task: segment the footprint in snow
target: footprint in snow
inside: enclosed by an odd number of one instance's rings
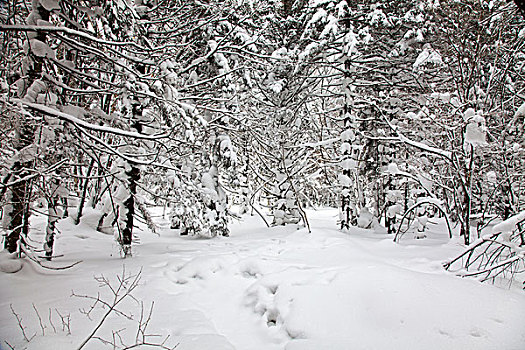
[[[446,331],[441,329],[438,329],[438,333],[441,335],[446,336],[452,338],[453,338],[453,335]]]
[[[469,335],[476,338],[480,338],[486,335],[486,332],[484,330],[477,328],[472,328],[469,333]]]
[[[259,278],[263,275],[260,267],[257,261],[251,260],[243,260],[239,265],[239,273],[242,277],[247,278]]]
[[[179,284],[186,284],[193,280],[203,280],[212,278],[229,266],[234,266],[238,261],[234,259],[226,259],[222,258],[195,258],[189,261],[175,264],[172,264],[165,273],[167,278],[174,283]]]
[[[277,325],[278,321],[279,321],[280,315],[279,311],[276,309],[270,309],[266,311],[267,326],[269,327],[273,327]]]

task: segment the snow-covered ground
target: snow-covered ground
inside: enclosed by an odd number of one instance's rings
[[[142,301],[146,310],[154,300],[154,309],[148,329],[150,333],[170,337],[165,344],[181,350],[376,349],[525,349],[525,294],[517,285],[508,289],[457,277],[443,270],[440,263],[462,251],[458,239],[451,240],[433,224],[426,240],[413,240],[406,236],[400,244],[392,243],[392,236],[371,230],[354,229],[345,233],[336,229],[336,211],[328,209],[309,212],[313,233],[297,226],[266,228],[259,217],[245,217],[242,222],[233,223],[231,237],[208,239],[178,236],[178,231],[168,229],[165,221],[159,236],[137,229],[141,244],[135,246],[133,258],[121,259],[113,237],[94,231],[96,217],[89,211],[79,226],[74,226],[69,219],[60,221],[55,253],[63,256],[48,264],[58,266],[82,260],[79,265],[64,271],[43,270],[25,261],[22,270],[15,274],[0,273],[0,349],[8,349],[7,342],[18,349],[76,349],[96,327],[105,311],[98,307],[87,317],[80,310],[88,311],[92,301],[81,297],[71,297],[72,293],[110,300],[111,293],[93,277],[104,275],[117,286],[116,277],[124,273],[141,274],[140,284],[133,294],[137,301],[129,298],[119,306],[121,311],[132,314],[132,320],[112,313],[94,336],[108,340],[115,339],[129,345],[135,342]],[[34,239],[43,239],[44,218],[35,216],[32,221]],[[20,316],[28,338],[35,337],[28,343],[24,340],[17,321],[10,307]],[[100,340],[93,339],[87,343],[86,349],[104,349]],[[70,321],[70,332],[63,326],[58,313]],[[162,337],[151,337],[151,341],[160,342]]]

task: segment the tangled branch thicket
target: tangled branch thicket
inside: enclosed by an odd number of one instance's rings
[[[495,233],[485,235],[473,243],[461,254],[454,259],[444,264],[446,269],[456,273],[460,276],[467,277],[477,277],[481,282],[488,281],[494,282],[499,281],[508,281],[509,285],[517,276],[515,275],[525,272],[525,213],[521,213],[494,227]]]

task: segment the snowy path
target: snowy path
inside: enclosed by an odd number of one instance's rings
[[[346,235],[334,228],[334,210],[322,210],[312,214],[313,234],[292,227],[264,228],[257,217],[246,218],[244,222],[234,224],[231,238],[201,239],[178,237],[175,231],[164,230],[159,237],[144,232],[133,259],[120,260],[110,237],[92,231],[88,221],[79,227],[61,222],[62,233],[57,242],[58,251],[65,254],[64,263],[80,258],[85,261],[73,270],[58,273],[38,271],[27,265],[16,275],[1,274],[0,337],[14,344],[22,344],[21,334],[9,307],[10,303],[22,315],[29,332],[39,332],[38,321],[32,308],[31,302],[44,314],[50,308],[71,312],[71,336],[65,336],[61,331],[46,337],[38,336],[28,344],[30,349],[60,348],[56,344],[63,344],[64,350],[80,342],[95,324],[77,311],[90,305],[86,300],[69,297],[73,288],[77,293],[92,294],[100,290],[92,277],[102,272],[107,276],[118,275],[125,263],[127,271],[135,272],[142,268],[142,284],[135,295],[146,302],[156,301],[151,328],[157,333],[170,334],[170,340],[182,350],[377,349],[525,349],[525,293],[515,288],[508,290],[466,279],[460,279],[442,270],[440,263],[461,249],[454,241],[447,243],[446,234],[434,235],[425,240],[394,244],[388,235],[358,229]],[[125,327],[125,320],[116,316],[110,319],[115,327]],[[94,341],[86,348],[99,349],[101,344]]]

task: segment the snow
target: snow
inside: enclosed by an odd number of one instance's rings
[[[467,124],[464,137],[465,137],[465,143],[475,146],[482,146],[487,144],[486,139],[486,126],[485,119],[479,115],[475,115],[469,118],[469,123]]]
[[[415,141],[408,138],[403,135],[399,134],[398,138],[399,136],[400,141],[424,151],[427,152],[439,155],[447,159],[451,159],[452,158],[452,154],[451,152],[436,148],[425,144],[421,142]]]
[[[387,212],[387,217],[392,218],[394,218],[397,214],[402,213],[402,207],[400,204],[396,204],[388,207]]]
[[[327,16],[327,12],[322,8],[319,8],[316,13],[312,16],[312,18],[309,22],[307,26],[308,27],[309,27],[317,23],[318,21],[325,20]]]
[[[341,140],[344,141],[353,141],[356,139],[354,131],[351,129],[347,129],[341,133]]]
[[[203,187],[209,190],[211,192],[209,193],[214,193],[216,189],[214,183],[212,169],[210,169],[210,172],[204,173],[202,175],[201,180]]]
[[[283,90],[284,86],[284,81],[282,80],[278,80],[269,85],[269,87],[274,93],[278,94]]]
[[[32,161],[37,157],[39,150],[36,144],[30,144],[19,151],[15,154],[14,159],[16,161],[20,161],[18,162],[24,163]]]
[[[340,164],[341,168],[345,169],[346,170],[357,169],[357,162],[353,159],[343,159],[345,160],[341,160]],[[343,180],[345,181],[341,183],[344,185],[346,182],[347,186],[351,184],[346,181],[348,180]]]
[[[76,36],[82,37],[90,41],[104,44],[122,46],[128,45],[142,49],[146,49],[136,43],[132,42],[108,41],[97,37],[90,34],[85,31],[76,30],[68,27],[43,25],[33,25],[41,20],[36,12],[32,12],[26,21],[31,25],[14,24],[16,25],[5,25],[2,27],[6,30],[15,29],[25,31],[29,31],[28,36],[31,39],[35,38],[37,31],[56,32],[61,32]],[[202,62],[207,59],[202,56],[199,60]],[[133,60],[131,56],[127,56],[123,54],[124,57]],[[154,62],[146,59],[145,63],[152,63]],[[150,48],[154,50],[158,48]],[[50,0],[51,4],[52,0]]]
[[[54,59],[55,57],[55,52],[46,44],[36,39],[31,39],[30,41],[30,45],[32,52],[35,56],[42,57],[46,57]]]
[[[299,59],[303,61],[313,52],[314,52],[318,49],[319,45],[318,43],[314,42],[309,44],[305,47],[304,51],[299,54]]]
[[[510,290],[456,276],[443,270],[440,263],[462,250],[457,237],[450,241],[442,226],[431,224],[425,240],[405,240],[398,244],[392,243],[392,236],[379,231],[354,228],[344,233],[335,228],[337,209],[308,210],[312,233],[296,225],[266,228],[259,217],[246,217],[232,225],[231,237],[208,239],[179,236],[178,230],[169,230],[169,220],[161,220],[159,207],[156,219],[162,229],[159,237],[146,230],[141,223],[137,231],[141,241],[133,247],[133,258],[120,259],[117,246],[110,237],[94,230],[98,220],[97,212],[88,209],[79,226],[72,225],[72,219],[60,220],[55,253],[62,256],[48,264],[58,266],[80,260],[84,261],[72,269],[61,271],[43,270],[24,260],[22,271],[15,274],[0,273],[0,338],[19,348],[38,349],[75,349],[94,328],[105,310],[96,308],[91,320],[78,310],[88,310],[92,302],[83,298],[71,297],[71,293],[107,297],[109,293],[92,278],[103,274],[113,282],[124,268],[131,274],[142,270],[142,280],[133,295],[145,305],[155,304],[149,328],[151,333],[171,336],[166,344],[185,350],[404,349],[522,349],[525,342],[525,296],[518,286]],[[120,308],[134,314],[135,322],[112,314],[97,335],[109,338],[112,330],[123,329],[120,334],[127,344],[135,335],[140,311],[138,302],[130,300]],[[38,241],[44,238],[45,216],[34,215],[32,219],[32,238]],[[10,306],[21,316],[28,335],[36,334],[29,344],[24,341]],[[62,327],[57,313],[70,316],[70,336]],[[46,328],[44,338],[32,303],[38,311]],[[92,340],[84,349],[103,349],[102,343]],[[51,328],[47,310],[51,310],[56,332]]]
[[[284,47],[282,47],[272,52],[271,57],[277,59],[283,59],[288,57],[288,50]]]
[[[523,103],[516,111],[514,117],[514,119],[516,119],[520,117],[524,117],[525,115],[525,103]]]
[[[387,17],[381,9],[380,9],[375,8],[371,13],[367,14],[367,20],[368,18],[370,24],[373,25],[379,25],[381,24],[387,27],[391,26],[391,24]]]
[[[352,54],[358,54],[357,46],[359,42],[359,41],[356,34],[351,30],[349,30],[344,39],[345,45],[343,52],[348,56],[352,56]]]
[[[327,22],[328,22],[323,30],[320,35],[321,39],[326,37],[327,36],[331,33],[335,36],[337,35],[339,30],[338,27],[338,19],[335,17],[331,15],[330,14],[327,18]]]
[[[362,208],[357,219],[357,223],[358,227],[363,228],[368,228],[370,227],[372,223],[374,218],[372,214],[369,210],[369,209],[365,207],[363,208]]]
[[[60,9],[60,6],[58,0],[39,0],[40,3],[46,10],[51,11]]]
[[[497,184],[498,182],[498,180],[496,172],[492,171],[488,171],[486,175],[487,181],[493,184]]]
[[[338,138],[332,138],[328,139],[316,142],[309,142],[300,144],[294,147],[300,148],[305,147],[309,147],[313,148],[323,146],[329,145],[334,143],[338,141],[340,139]]]
[[[353,182],[351,178],[346,175],[342,174],[338,174],[338,179],[340,184],[345,187],[350,187]],[[348,162],[349,163],[344,163],[343,166],[347,166],[349,167],[344,169],[351,169],[352,163]]]
[[[472,118],[476,115],[476,111],[472,108],[467,108],[463,114],[463,118],[466,122],[467,121]]]
[[[0,252],[0,270],[1,272],[10,273],[15,273],[21,270],[23,266],[23,262],[15,257],[4,250]]]
[[[99,131],[116,134],[118,135],[131,137],[139,139],[147,139],[154,140],[167,137],[167,134],[153,135],[146,135],[135,132],[128,131],[106,126],[99,125],[91,123],[76,117],[76,116],[68,114],[38,103],[34,103],[27,101],[16,99],[13,100],[16,102],[18,102],[26,106],[44,113],[48,115],[51,115],[68,122],[91,130]]]
[[[523,211],[515,215],[500,223],[496,224],[493,228],[493,233],[497,233],[501,232],[503,233],[510,232],[516,229],[518,224],[519,223],[525,220],[525,211]]]
[[[387,172],[392,175],[400,174],[400,171],[396,163],[390,163],[387,168]]]
[[[413,69],[416,70],[422,69],[425,65],[443,65],[442,57],[439,52],[430,46],[430,44],[425,44],[422,51],[421,51],[413,65]]]

